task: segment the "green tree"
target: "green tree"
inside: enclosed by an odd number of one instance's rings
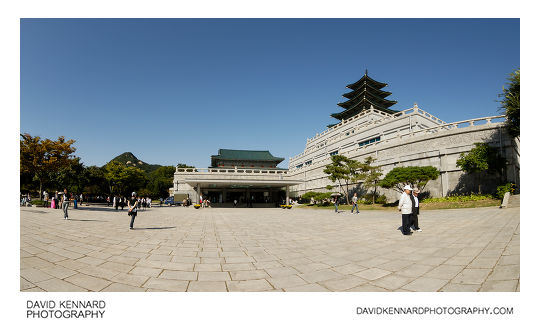
[[[357,178],[362,181],[362,186],[366,188],[366,190],[373,188],[373,205],[375,202],[377,187],[381,180],[382,172],[380,167],[372,165],[376,159],[370,156],[369,155],[361,165],[360,170]]]
[[[332,163],[326,166],[323,172],[329,175],[328,178],[333,182],[338,182],[340,189],[344,192],[346,199],[348,205],[349,203],[349,184],[357,180],[358,175],[358,171],[361,166],[360,162],[346,157],[341,155],[335,155],[331,157]],[[343,185],[345,185],[345,190],[343,189]]]
[[[511,73],[508,79],[507,87],[503,87],[503,93],[498,95],[503,99],[500,100],[501,108],[504,112],[506,116],[506,127],[509,135],[513,137],[520,137],[520,70],[518,69]]]
[[[176,167],[172,166],[162,166],[150,174],[147,188],[151,196],[156,197],[168,197],[169,193],[169,188],[173,186],[173,180]]]
[[[129,195],[129,192],[133,190],[138,190],[144,187],[147,181],[146,176],[144,171],[138,168],[134,167],[126,167],[120,162],[114,161],[110,161],[105,167],[105,177],[109,183],[110,193],[116,192],[117,193],[121,193],[125,195]]]
[[[105,176],[105,168],[101,168],[96,166],[90,166],[85,168],[84,173],[84,180],[83,193],[95,195],[105,193],[109,191],[109,185],[108,181]]]
[[[38,136],[32,137],[29,133],[21,134],[20,147],[20,171],[21,175],[25,173],[32,174],[39,183],[39,198],[41,199],[43,183],[47,181],[49,176],[63,168],[68,167],[71,163],[72,154],[77,149],[71,146],[76,140],[66,140],[62,135],[56,140],[42,139]]]
[[[49,175],[50,182],[55,190],[63,190],[64,187],[70,192],[74,192],[78,193],[83,190],[83,188],[87,182],[85,178],[85,168],[81,162],[79,156],[69,160],[69,164],[63,168],[53,172]]]
[[[321,202],[325,200],[326,199],[330,199],[331,195],[331,193],[327,192],[319,192],[309,191],[311,192],[306,192],[306,193],[302,195],[302,199],[309,201],[312,199],[316,202]]]
[[[502,176],[504,167],[507,161],[501,156],[496,148],[491,147],[485,143],[475,143],[475,147],[467,153],[461,153],[459,158],[456,162],[456,164],[460,169],[469,174],[482,173],[484,172],[490,174],[499,174]],[[481,182],[478,185],[478,193],[481,193]]]
[[[418,187],[421,192],[424,188],[429,180],[434,180],[438,178],[440,172],[435,167],[431,166],[418,167],[412,166],[407,167],[396,167],[386,174],[386,175],[380,183],[383,188],[391,188],[401,193],[405,185],[410,185],[414,187]]]

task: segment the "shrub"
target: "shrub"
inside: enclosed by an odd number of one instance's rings
[[[488,199],[494,199],[493,195],[488,194],[484,195],[478,194],[470,194],[468,195],[452,195],[447,197],[435,198],[427,198],[421,201],[424,203],[439,202],[457,202],[476,201]]]
[[[387,199],[385,195],[381,195],[376,197],[375,202],[378,204],[385,204],[387,203]]]
[[[496,192],[495,196],[500,199],[503,199],[504,195],[506,192],[510,192],[510,194],[513,194],[515,191],[515,184],[511,183],[509,183],[502,185],[498,186]]]

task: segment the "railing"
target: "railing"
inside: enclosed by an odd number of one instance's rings
[[[191,174],[241,174],[245,175],[248,174],[265,175],[272,174],[270,175],[284,174],[288,174],[289,170],[267,169],[254,169],[236,168],[232,169],[226,168],[180,168],[176,167],[176,172],[180,173]]]
[[[340,154],[346,155],[355,152],[368,149],[380,144],[389,142],[396,139],[403,139],[421,135],[438,133],[438,132],[451,130],[483,125],[500,124],[505,121],[505,115],[499,115],[497,116],[485,117],[466,120],[449,123],[445,123],[434,127],[404,133],[396,132],[394,136],[383,138],[379,141],[365,145],[361,147],[356,147],[350,150],[348,150]],[[308,167],[314,168],[312,167],[322,164],[327,164],[330,160],[329,156],[317,161],[313,161],[310,165],[297,168],[294,166],[289,169],[292,174],[302,171]],[[301,154],[294,157],[298,157],[304,154]],[[503,121],[496,121],[501,120]]]

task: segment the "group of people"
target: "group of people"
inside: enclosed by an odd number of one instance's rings
[[[402,225],[401,230],[404,235],[412,235],[413,231],[421,232],[422,230],[419,226],[418,221],[419,209],[420,211],[418,195],[421,192],[416,188],[411,188],[410,185],[406,185],[398,203],[398,209],[402,214]],[[354,213],[355,208],[357,214],[359,213],[358,204],[358,198],[357,193],[354,193],[352,200],[352,206],[351,213]],[[335,212],[338,213],[339,197],[335,196],[333,200],[335,208]]]
[[[54,196],[49,197],[49,193],[45,190],[43,193],[43,207],[57,209],[63,208],[63,203],[64,201],[68,202],[73,201],[73,205],[74,209],[78,209],[78,204],[82,204],[83,198],[83,194],[78,195],[73,193],[67,193],[66,189],[62,192],[54,192]],[[69,199],[67,200],[62,199],[67,195]],[[49,202],[50,199],[50,204]]]
[[[107,207],[108,205],[109,207],[112,202],[112,207],[116,209],[117,211],[119,207],[122,210],[127,206],[130,199],[120,195],[116,195],[112,196],[108,196],[106,200],[107,200]],[[152,203],[151,202],[151,198],[147,197],[146,198],[142,197],[136,197],[136,199],[138,203],[138,207],[143,209],[150,208]]]
[[[419,191],[417,188],[412,188],[408,185],[406,185],[402,194],[400,198],[398,206],[398,210],[402,212],[402,225],[401,230],[404,235],[412,235],[412,232],[415,231],[422,232],[418,224],[419,206],[419,201],[418,197]]]

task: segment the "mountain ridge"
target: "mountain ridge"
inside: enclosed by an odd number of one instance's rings
[[[149,164],[137,158],[133,153],[129,152],[125,152],[108,161],[110,162],[115,161],[119,162],[123,164],[127,167],[136,167],[144,171],[148,174],[156,170],[163,165],[155,164]]]

